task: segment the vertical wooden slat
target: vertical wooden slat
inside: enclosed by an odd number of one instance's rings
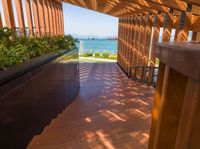
[[[144,48],[144,44],[145,40],[144,41],[145,37],[145,27],[146,25],[145,18],[146,17],[142,16],[140,18],[140,24],[139,37],[138,52],[138,60],[137,65],[139,66],[143,66],[144,49],[143,51]],[[137,74],[137,78],[142,79],[142,71],[140,70],[138,70],[136,76]]]
[[[200,134],[198,131],[199,129],[199,125],[200,123],[196,123],[197,122],[196,120],[200,118],[200,117],[198,118],[199,111],[200,107],[200,99],[199,101],[200,95],[200,84],[197,82],[191,79],[189,79],[187,83],[187,89],[186,87],[185,97],[183,103],[183,107],[180,119],[179,127],[176,139],[176,142],[175,149],[190,149],[188,148],[194,149],[198,149],[200,146],[200,145],[199,137],[197,134],[197,136],[193,138],[193,137],[195,133]],[[195,123],[198,125],[196,130],[195,127]],[[195,145],[193,147],[193,144],[197,144]]]
[[[133,67],[134,63],[135,59],[136,59],[135,54],[136,50],[135,52],[135,43],[136,45],[135,41],[136,39],[135,40],[136,30],[136,26],[135,28],[136,24],[135,26],[136,22],[135,17],[134,15],[132,18],[132,29],[131,27],[132,33],[132,38],[131,42],[132,48],[132,57],[131,64]]]
[[[17,13],[18,23],[19,27],[23,32],[24,34],[25,32],[25,27],[24,16],[22,2],[21,0],[15,0],[16,9]]]
[[[39,18],[38,11],[38,5],[37,7],[38,3],[37,5],[37,0],[32,0],[33,15],[34,17],[34,23],[35,27],[34,25],[35,29],[35,34],[36,36],[40,36],[41,33],[40,30]]]
[[[60,2],[58,0],[57,4],[58,18],[59,22],[58,20],[59,27],[58,25],[59,31],[59,35],[62,35],[62,26],[61,15]]]
[[[56,29],[56,34],[59,35],[59,31],[58,20],[58,16],[57,5],[57,1],[55,0],[54,3],[55,14],[56,18],[55,16]]]
[[[164,20],[162,16],[158,14],[159,15],[155,15],[154,18],[154,28],[152,43],[152,49],[150,62],[150,66],[155,66],[156,62],[156,58],[155,54],[156,48],[156,44],[159,40],[159,37],[160,29],[163,25],[164,21],[163,23]]]
[[[171,14],[166,14],[165,18],[164,27],[163,36],[162,41],[170,41],[172,27],[173,25],[173,15]]]
[[[156,44],[159,40],[159,37],[160,27],[164,26],[163,25],[163,18],[162,16],[158,14],[151,18],[153,26],[154,26],[152,38],[152,44],[149,62],[149,66],[154,67],[156,66],[156,57],[155,52],[156,54],[155,50],[156,52]],[[150,69],[149,75],[149,79],[148,79],[151,85],[152,82],[153,84],[154,76],[154,69]]]
[[[152,16],[150,15],[148,16],[146,16],[146,23],[145,32],[145,36],[144,41],[145,39],[144,46],[144,51],[143,62],[144,66],[147,66],[148,65],[149,55],[150,54],[152,54],[148,52],[150,52],[150,47],[151,49],[150,44],[151,40],[152,26],[153,28]]]
[[[183,103],[184,95],[186,88],[187,81],[187,77],[176,71],[170,68],[169,71],[168,76],[166,80],[166,84],[163,84],[164,91],[162,91],[161,101],[160,106],[158,110],[159,112],[156,129],[155,136],[154,145],[154,149],[160,149],[160,148],[164,149],[175,148],[176,140],[176,136],[177,136],[180,119]]]
[[[43,0],[38,0],[37,7],[38,5],[38,13],[39,19],[39,23],[41,34],[42,35],[46,34],[45,33],[45,26],[44,17],[43,4]]]
[[[61,2],[61,14],[62,26],[62,32],[63,36],[65,31],[64,30],[64,20],[63,7],[63,2]]]
[[[155,96],[153,109],[152,113],[152,117],[150,133],[148,145],[148,149],[153,149],[154,142],[155,138],[155,134],[157,125],[158,116],[160,111],[159,110],[160,105],[161,101],[161,97],[162,93],[164,80],[165,70],[165,64],[161,62],[160,61],[159,66],[158,76],[155,92]]]
[[[3,26],[1,13],[0,11],[0,28],[4,27]]]
[[[49,15],[48,8],[48,4],[47,0],[44,0],[43,3],[44,16],[45,28],[45,30],[46,28],[45,33],[49,35],[50,31],[50,26]]]
[[[181,17],[178,17],[181,19],[178,19],[179,23],[179,24],[176,30],[175,39],[177,41],[187,41],[188,39],[188,35],[191,23],[192,16],[191,13],[187,12],[182,12]]]
[[[51,0],[48,0],[48,10],[49,16],[49,20],[50,24],[49,22],[50,30],[50,34],[53,35],[54,35],[54,27],[53,20],[54,19],[53,12],[52,8],[53,10],[52,5],[52,4]]]
[[[33,28],[33,21],[31,9],[31,5],[30,0],[25,0],[26,13],[28,25],[29,34],[32,35],[30,36],[34,35]]]
[[[2,0],[2,4],[3,6],[5,19],[6,25],[8,28],[15,29],[15,23],[13,9],[12,4],[12,0]]]
[[[140,33],[140,17],[138,16],[136,16],[136,22],[135,26],[136,24],[135,29],[136,29],[135,32],[135,57],[134,64],[135,66],[138,65],[138,61],[139,57],[138,54],[139,56],[139,51],[140,39],[139,41]]]
[[[57,27],[56,18],[55,5],[55,1],[50,0],[52,1],[51,2],[52,6],[51,4],[52,8],[53,20],[54,31],[54,35],[57,35]]]

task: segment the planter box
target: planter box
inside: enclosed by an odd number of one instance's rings
[[[33,70],[33,69],[38,67],[54,59],[55,59],[60,56],[67,53],[69,51],[64,50],[57,53],[52,53],[37,57],[32,59],[28,61],[26,61],[20,64],[14,65],[8,67],[7,70],[0,70],[0,86],[1,86],[7,82],[8,82],[13,79],[17,78],[18,76],[22,75],[27,72]]]
[[[50,54],[35,58],[27,62],[17,65],[9,67],[7,71],[0,71],[0,133],[1,131],[0,140],[0,144],[1,148],[26,148],[33,136],[40,134],[44,127],[50,123],[52,119],[56,117],[60,112],[76,98],[79,88],[79,62],[75,60],[78,58],[78,51],[77,49],[67,52],[62,52],[59,54]]]

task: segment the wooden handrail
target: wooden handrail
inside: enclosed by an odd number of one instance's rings
[[[157,85],[155,93],[154,107],[153,110],[151,128],[149,144],[149,149],[198,149],[200,146],[200,136],[199,138],[200,130],[200,89],[200,43],[177,42],[173,43],[163,43],[157,44],[157,48],[156,55],[160,61]]]

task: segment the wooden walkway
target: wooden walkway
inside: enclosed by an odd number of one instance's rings
[[[70,105],[55,119],[43,130],[42,134],[33,138],[28,147],[31,149],[105,149],[146,149],[148,141],[151,117],[151,111],[154,92],[154,89],[128,79],[115,63],[84,63],[80,65],[80,73],[81,85],[80,92],[76,100]]]

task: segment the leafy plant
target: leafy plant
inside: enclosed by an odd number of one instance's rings
[[[101,56],[102,55],[98,52],[97,52],[93,55],[97,58],[100,58]]]
[[[76,46],[75,42],[77,42],[78,41],[71,36],[70,35],[66,36],[56,36],[50,37],[46,36],[38,38],[38,37],[31,37],[20,36],[14,31],[10,29],[6,28],[0,28],[0,70],[2,69],[6,69],[8,66],[21,63],[35,57],[49,53],[61,51],[59,50],[71,50],[75,48],[76,48]]]
[[[110,54],[108,58],[111,59],[116,60],[117,59],[117,55],[115,54],[111,54],[111,56]]]
[[[86,52],[81,55],[84,57],[92,57],[94,55],[92,53]]]
[[[107,52],[103,52],[102,55],[103,58],[108,58],[109,57],[109,53]]]

